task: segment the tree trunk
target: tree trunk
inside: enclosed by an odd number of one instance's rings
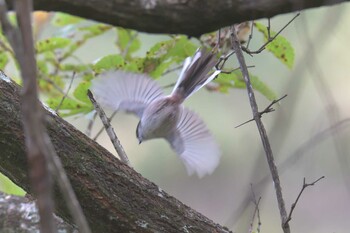
[[[45,110],[47,130],[65,169],[93,232],[216,232],[229,232],[226,228],[214,223],[209,219],[170,196],[153,183],[147,180],[131,168],[125,165],[105,149],[76,129],[71,125],[51,112]],[[6,81],[7,76],[0,71],[0,171],[21,187],[30,193],[25,152],[24,137],[21,122],[21,116],[19,102],[19,86],[13,82]],[[58,215],[68,222],[71,222],[69,214],[61,195],[56,187],[55,192],[55,202]]]

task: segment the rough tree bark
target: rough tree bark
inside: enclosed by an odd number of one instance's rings
[[[183,204],[163,191],[153,183],[145,179],[131,168],[121,162],[101,146],[83,134],[61,118],[46,110],[47,129],[56,150],[61,159],[93,232],[229,232],[226,228],[214,223],[209,219]],[[1,71],[0,74],[0,171],[21,187],[30,193],[25,152],[24,137],[22,128],[19,101],[19,86],[12,82],[4,81],[7,77]],[[58,215],[68,222],[72,223],[60,193],[55,189],[55,201]]]
[[[329,0],[325,1],[315,0],[231,0],[224,1],[210,0],[103,0],[33,0],[35,10],[55,11],[59,11],[110,24],[123,27],[151,33],[172,33],[185,34],[191,36],[196,36],[216,30],[219,28],[248,20],[258,19],[315,7],[331,5],[348,1],[346,0]],[[12,7],[13,0],[5,0]]]
[[[0,192],[0,232],[6,233],[33,232],[39,232],[39,216],[37,208],[35,202],[30,200],[25,197],[13,196],[4,194]],[[55,216],[55,223],[59,232],[72,233],[77,233],[77,230],[70,225],[66,223],[61,219]]]

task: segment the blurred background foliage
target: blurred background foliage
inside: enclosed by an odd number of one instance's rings
[[[350,21],[349,4],[305,11],[260,53],[252,56],[246,55],[247,64],[254,67],[250,68],[253,88],[258,92],[257,99],[261,111],[273,100],[287,93],[288,97],[275,107],[277,111],[263,116],[281,175],[281,180],[287,208],[292,204],[301,188],[304,176],[310,182],[325,174],[326,179],[305,191],[294,213],[291,225],[293,232],[347,232],[350,226],[347,220],[350,213],[349,156],[347,123],[342,124],[336,134],[329,134],[320,140],[316,137],[332,125],[349,117],[349,62],[348,55],[350,30],[346,23]],[[255,208],[251,201],[250,183],[257,197],[261,197],[260,213],[262,225],[261,232],[281,232],[279,214],[273,188],[258,132],[253,122],[238,128],[234,127],[251,118],[251,110],[240,71],[234,69],[238,67],[235,56],[231,56],[223,68],[227,73],[222,74],[205,90],[201,90],[184,103],[200,115],[216,138],[222,149],[221,163],[213,175],[199,179],[194,176],[188,177],[183,166],[165,140],[155,140],[139,145],[135,136],[137,118],[119,112],[112,123],[135,169],[172,195],[220,224],[226,225],[235,232],[247,232]],[[92,106],[86,95],[91,79],[98,78],[99,73],[112,69],[121,69],[132,72],[146,73],[156,80],[169,92],[179,73],[183,60],[194,53],[199,46],[211,46],[216,43],[216,33],[206,34],[199,39],[178,35],[154,35],[98,23],[60,13],[35,12],[33,24],[35,35],[38,71],[38,81],[43,101],[71,123],[94,138],[102,127],[99,119],[95,119]],[[9,76],[18,81],[18,70],[13,58],[13,51],[0,33],[0,68]],[[267,20],[261,20],[253,23],[254,33],[249,45],[250,50],[256,50],[268,40]],[[295,14],[288,14],[272,18],[270,36],[274,36]],[[0,175],[0,190],[11,194],[24,195],[24,191]],[[220,56],[230,53],[229,33],[222,33]],[[115,154],[107,134],[103,133],[96,140]],[[241,40],[247,40],[251,30],[247,26]],[[13,16],[11,22],[16,23]]]

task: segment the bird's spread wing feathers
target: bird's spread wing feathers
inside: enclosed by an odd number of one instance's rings
[[[193,112],[183,107],[177,126],[177,130],[173,132],[166,138],[177,153],[185,165],[187,172],[191,175],[196,172],[199,177],[202,177],[207,174],[211,174],[215,169],[219,163],[220,155],[220,151],[218,146],[202,120]]]
[[[146,75],[143,74],[129,73],[121,71],[110,71],[100,75],[100,76],[92,81],[91,89],[97,100],[101,104],[114,110],[121,110],[133,113],[141,117],[144,109],[149,103],[158,98],[163,96],[163,93],[159,85],[153,80]]]

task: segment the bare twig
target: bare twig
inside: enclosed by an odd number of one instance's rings
[[[231,51],[231,52],[225,55],[220,58],[215,66],[216,69],[218,70],[222,70],[226,62],[235,52],[236,51]]]
[[[247,43],[245,47],[248,49],[251,41],[253,37],[254,25],[254,19],[251,23],[251,31],[249,36],[248,39]]]
[[[268,113],[275,111],[275,109],[271,107],[275,104],[278,103],[278,102],[288,96],[287,95],[287,94],[282,97],[276,100],[274,100],[262,111],[261,111],[258,113],[260,118],[261,118],[263,114]],[[254,121],[254,118],[251,119],[236,126],[234,127],[237,128],[252,121]]]
[[[306,183],[305,177],[303,180],[303,184],[302,188],[299,193],[294,203],[292,204],[291,209],[289,213],[288,217],[285,223],[283,224],[287,224],[291,221],[293,212],[302,194],[307,187],[315,185],[319,180],[320,182],[320,180],[325,178],[325,176],[323,176],[319,178],[318,179],[311,183]]]
[[[97,114],[96,110],[93,114],[92,118],[90,119],[89,120],[87,128],[85,133],[89,138],[91,135],[91,133],[93,125],[96,119]],[[103,131],[103,128],[102,129]]]
[[[31,19],[32,1],[15,1],[15,5],[16,15],[19,27],[18,29],[11,25],[7,17],[7,10],[6,3],[2,0],[0,0],[0,13],[2,29],[13,49],[19,64],[23,82],[23,86],[21,98],[21,109],[23,116],[23,126],[24,128],[30,179],[33,190],[37,199],[37,204],[40,217],[40,231],[46,233],[56,232],[56,228],[53,215],[54,205],[52,195],[52,178],[50,174],[48,162],[49,151],[46,144],[49,139],[43,124],[43,116],[38,99],[38,93],[36,81],[36,64],[31,25]]]
[[[57,107],[56,106],[55,112],[58,112],[63,103],[69,92],[71,88],[73,81],[75,77],[75,72],[73,72],[68,88],[61,100]]]
[[[232,37],[232,43],[233,49],[236,53],[237,58],[245,81],[250,103],[254,119],[257,125],[265,152],[266,157],[270,170],[271,175],[274,182],[275,190],[281,218],[282,226],[284,233],[290,233],[290,228],[288,223],[284,224],[287,218],[287,214],[283,197],[282,190],[276,164],[275,165],[273,154],[265,128],[262,122],[259,114],[258,107],[256,101],[255,96],[250,80],[249,74],[239,40],[237,37],[236,30],[234,26],[231,27]]]
[[[128,33],[129,34],[130,38],[127,44],[122,52],[122,57],[125,58],[129,51],[130,47],[133,42],[137,37],[138,36],[138,32],[136,32],[132,35],[130,36],[131,32],[129,30]]]
[[[46,77],[40,77],[40,76],[39,74],[40,79],[52,85],[54,88],[55,89],[63,95],[65,94],[65,93],[62,88],[61,88],[52,80]]]
[[[217,38],[216,45],[219,51],[220,48],[221,40],[221,30],[220,28],[217,32]]]
[[[6,44],[5,43],[4,41],[0,40],[0,47],[4,50],[2,51],[7,51],[8,52],[13,56],[15,56],[14,53],[10,47]]]
[[[87,95],[94,106],[94,107],[96,111],[99,115],[111,140],[111,141],[121,160],[123,162],[129,166],[131,166],[130,162],[124,150],[109,121],[103,110],[96,101],[93,96],[92,92],[89,89]]]
[[[255,206],[254,212],[252,218],[249,231],[247,232],[251,233],[253,232],[253,228],[254,224],[255,216],[257,216],[257,222],[258,220],[257,227],[257,232],[260,233],[261,221],[260,216],[260,212],[259,205],[261,200],[261,196],[257,201],[253,188],[253,186],[251,183],[251,190],[253,202]]]
[[[23,123],[26,135],[26,141],[29,165],[29,171],[32,181],[32,186],[38,200],[37,203],[40,216],[41,232],[56,232],[53,216],[52,185],[49,167],[55,174],[62,192],[66,198],[66,201],[74,219],[78,226],[80,231],[86,233],[90,233],[89,228],[76,198],[66,175],[43,124],[43,119],[42,108],[38,100],[38,92],[36,80],[36,68],[35,57],[31,27],[31,1],[16,1],[16,7],[17,19],[20,31],[12,26],[9,22],[6,16],[6,7],[4,1],[0,0],[1,12],[0,12],[3,31],[5,32],[18,60],[22,74],[23,84],[22,101]]]
[[[173,72],[179,70],[183,67],[183,64],[180,65],[172,68],[171,68],[165,71],[164,72],[162,75],[163,77],[165,75]]]
[[[295,98],[297,98],[297,95],[293,95],[294,101],[290,101],[289,106],[289,117],[286,118],[285,115],[278,113],[274,123],[270,131],[270,137],[275,138],[275,150],[279,151],[284,144],[291,126],[290,122],[296,111],[293,110],[298,102]],[[286,161],[278,165],[279,169],[282,173],[286,171],[291,167],[290,163],[298,161],[305,155],[308,150],[329,136],[328,131],[336,132],[330,128],[336,127],[343,132],[345,127],[349,125],[350,121],[349,118],[347,122],[338,122],[341,124],[333,124],[329,129],[319,133],[319,136],[314,136],[293,153],[288,156],[288,162]],[[318,39],[314,41],[317,45],[318,53],[323,49],[326,42],[327,42],[335,29],[332,25],[336,25],[341,21],[345,14],[345,8],[341,8],[335,11],[328,11],[320,24],[321,26],[317,28],[316,33]],[[289,83],[286,85],[288,92],[293,93],[302,88],[303,81],[302,76],[306,72],[305,65],[313,58],[309,55],[313,54],[310,46],[306,46],[307,48],[304,52],[304,56],[295,64],[294,71],[288,79]],[[244,213],[250,202],[248,191],[244,199],[228,219],[227,225],[235,225],[240,216]],[[262,193],[266,188],[266,183],[271,181],[268,174],[255,185],[255,189],[259,189]],[[263,161],[263,157],[259,156],[255,162],[251,177],[257,177],[260,172],[258,168]],[[332,30],[324,30],[324,28],[328,28]]]
[[[254,51],[249,50],[247,45],[247,47],[241,46],[243,47],[241,47],[243,51],[250,55],[254,54],[258,54],[265,50],[267,45],[273,41],[279,34],[295,20],[300,14],[300,12],[299,12],[286,24],[272,37],[271,38],[271,33],[270,28],[271,30],[270,22],[270,18],[268,18],[268,24],[267,28],[268,34],[268,38],[266,42],[258,49]]]
[[[101,128],[98,132],[93,139],[94,140],[96,141],[100,135],[103,131],[104,130],[104,126],[102,127]],[[117,113],[119,111],[114,111],[108,119],[109,124],[113,118]]]
[[[221,69],[221,73],[228,74],[230,74],[234,72],[235,71],[239,70],[241,68],[239,67],[232,69],[228,71],[222,70]],[[247,68],[252,68],[256,67],[253,65],[249,65],[251,66],[247,66]]]

